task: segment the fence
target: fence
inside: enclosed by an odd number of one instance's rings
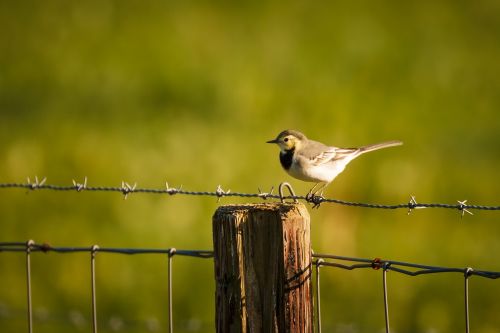
[[[180,188],[170,187],[168,181],[163,188],[141,188],[137,187],[137,183],[131,186],[128,182],[122,181],[121,186],[89,186],[87,177],[82,184],[74,180],[72,180],[73,185],[55,185],[46,183],[46,177],[40,180],[36,176],[33,182],[29,177],[26,183],[0,183],[0,189],[26,189],[31,191],[38,190],[65,191],[73,191],[80,192],[84,191],[99,192],[117,192],[123,194],[125,199],[132,193],[144,193],[166,195],[212,196],[220,199],[224,197],[259,198],[264,200],[268,199],[293,200],[304,200],[313,204],[313,208],[317,208],[323,203],[330,203],[348,206],[378,209],[407,209],[409,214],[416,209],[432,208],[451,209],[458,210],[463,218],[465,212],[473,216],[472,210],[477,210],[496,211],[500,210],[500,206],[476,205],[467,204],[467,200],[457,200],[457,204],[433,203],[418,203],[414,195],[410,195],[410,199],[407,203],[395,204],[391,205],[356,202],[352,202],[315,195],[311,196],[299,196],[294,193],[291,186],[287,183],[281,183],[279,187],[279,194],[273,194],[274,188],[273,186],[269,192],[264,192],[259,188],[257,193],[249,193],[233,192],[230,190],[224,190],[221,185],[218,185],[215,191],[196,191],[184,190],[181,185]],[[285,196],[284,193],[285,186],[290,191],[290,195]]]
[[[163,249],[111,248],[99,247],[97,244],[89,247],[54,247],[48,244],[37,244],[32,240],[25,242],[0,242],[0,252],[25,252],[26,256],[26,271],[27,317],[29,332],[33,331],[32,289],[31,284],[31,254],[34,252],[53,253],[88,253],[90,260],[90,275],[89,275],[91,290],[91,305],[92,331],[97,332],[96,280],[96,271],[95,267],[96,257],[98,253],[112,253],[126,255],[139,255],[154,254],[167,256],[168,260],[167,268],[168,270],[168,308],[167,310],[169,322],[169,332],[173,332],[172,307],[172,277],[173,269],[172,260],[174,256],[183,256],[207,259],[213,257],[213,251],[187,250],[180,250],[173,248]]]
[[[38,244],[32,240],[25,242],[0,242],[0,252],[18,252],[25,253],[26,277],[26,295],[27,299],[26,314],[29,332],[33,332],[32,288],[31,283],[32,277],[31,270],[32,252],[53,253],[89,253],[90,272],[89,278],[91,305],[90,314],[92,325],[92,332],[98,332],[97,317],[97,303],[96,272],[95,265],[97,254],[113,253],[124,255],[162,255],[167,257],[168,281],[168,309],[164,310],[168,317],[168,332],[174,332],[172,309],[172,301],[173,293],[172,286],[173,270],[172,259],[176,256],[185,256],[203,259],[213,258],[213,251],[181,250],[173,248],[161,249],[129,248],[106,248],[95,245],[87,247],[55,247],[48,244]],[[468,304],[469,294],[468,281],[473,276],[490,279],[500,279],[500,272],[496,272],[477,270],[469,267],[465,268],[442,267],[417,264],[390,260],[357,258],[315,253],[313,264],[315,268],[315,281],[316,323],[317,332],[321,332],[321,307],[320,268],[334,268],[347,270],[366,269],[382,272],[381,294],[384,301],[384,308],[386,332],[389,332],[389,312],[387,272],[391,271],[410,276],[457,273],[462,276],[464,283],[464,308],[466,332],[469,332],[469,308]]]
[[[414,277],[422,275],[437,274],[459,274],[463,280],[464,316],[465,332],[470,332],[469,317],[469,290],[468,283],[471,277],[494,279],[500,278],[500,272],[486,271],[468,267],[462,268],[433,266],[389,260],[377,258],[373,259],[346,257],[329,254],[313,253],[312,267],[314,267],[315,277],[314,296],[315,300],[315,323],[317,332],[322,332],[321,307],[321,268],[350,270],[367,269],[381,272],[382,278],[381,291],[384,307],[385,331],[390,332],[389,318],[390,314],[387,273],[392,272]],[[27,299],[26,312],[28,331],[33,333],[32,285],[31,263],[33,252],[56,253],[88,253],[90,266],[89,283],[91,287],[89,291],[92,305],[90,311],[93,332],[98,332],[98,324],[96,276],[98,276],[95,266],[98,254],[112,253],[124,255],[162,255],[167,257],[168,283],[168,309],[164,309],[168,316],[168,332],[174,332],[174,319],[172,313],[172,288],[173,268],[172,261],[175,256],[184,256],[205,259],[213,258],[213,251],[185,250],[179,250],[174,248],[160,249],[128,248],[108,248],[95,245],[87,247],[54,247],[48,244],[38,244],[31,240],[27,242],[0,242],[0,252],[21,252],[25,254],[26,276],[26,295]],[[271,192],[242,193],[226,191],[219,186],[214,192],[205,191],[201,192],[189,191],[169,187],[167,183],[164,189],[137,188],[124,182],[121,187],[93,187],[87,186],[87,180],[82,185],[74,181],[72,186],[47,185],[44,180],[40,181],[36,179],[34,183],[29,181],[25,184],[16,183],[0,184],[0,188],[18,188],[30,190],[80,191],[95,191],[120,192],[126,197],[132,193],[149,193],[174,195],[178,194],[185,195],[215,196],[219,199],[226,196],[250,197],[266,199],[270,198],[279,199],[305,200],[317,207],[324,202],[359,207],[385,209],[407,209],[409,214],[413,209],[432,208],[457,209],[463,217],[465,213],[472,214],[471,210],[500,210],[500,206],[469,205],[464,201],[459,201],[458,204],[417,203],[413,196],[407,204],[387,205],[347,202],[335,199],[328,199],[321,197],[308,198],[295,195],[289,184],[281,184],[278,196]],[[287,185],[291,195],[285,196],[283,191]]]

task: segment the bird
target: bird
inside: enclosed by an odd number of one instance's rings
[[[280,163],[284,170],[290,175],[295,178],[303,181],[316,183],[307,194],[305,198],[311,198],[317,195],[322,196],[325,189],[345,168],[352,160],[365,153],[385,148],[402,145],[403,142],[395,140],[368,145],[357,148],[340,148],[326,145],[320,142],[308,139],[303,133],[295,130],[287,129],[278,134],[275,139],[267,141],[266,143],[277,144],[280,149],[279,157]]]

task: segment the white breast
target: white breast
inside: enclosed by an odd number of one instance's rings
[[[308,161],[303,159],[304,160],[298,161],[294,160],[291,167],[289,168],[288,173],[293,177],[304,181],[313,182],[324,182],[328,183],[332,181],[336,177],[344,170],[347,163],[343,163],[338,161],[330,163],[326,163],[319,165],[314,165]]]

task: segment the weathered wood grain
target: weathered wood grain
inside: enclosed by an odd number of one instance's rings
[[[216,332],[247,332],[251,333],[264,332],[313,332],[311,280],[312,264],[310,241],[310,220],[308,212],[302,203],[262,203],[245,205],[228,205],[219,207],[213,217],[213,227],[216,287]]]

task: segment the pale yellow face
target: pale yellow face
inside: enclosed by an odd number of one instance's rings
[[[278,137],[275,143],[278,144],[281,150],[290,150],[299,147],[301,143],[300,139],[296,137],[293,135],[289,134],[281,137]]]
[[[292,130],[284,130],[277,137],[277,138],[266,142],[268,143],[277,144],[282,152],[289,151],[295,149],[295,150],[300,149],[304,142],[307,142],[307,138],[300,132]]]

